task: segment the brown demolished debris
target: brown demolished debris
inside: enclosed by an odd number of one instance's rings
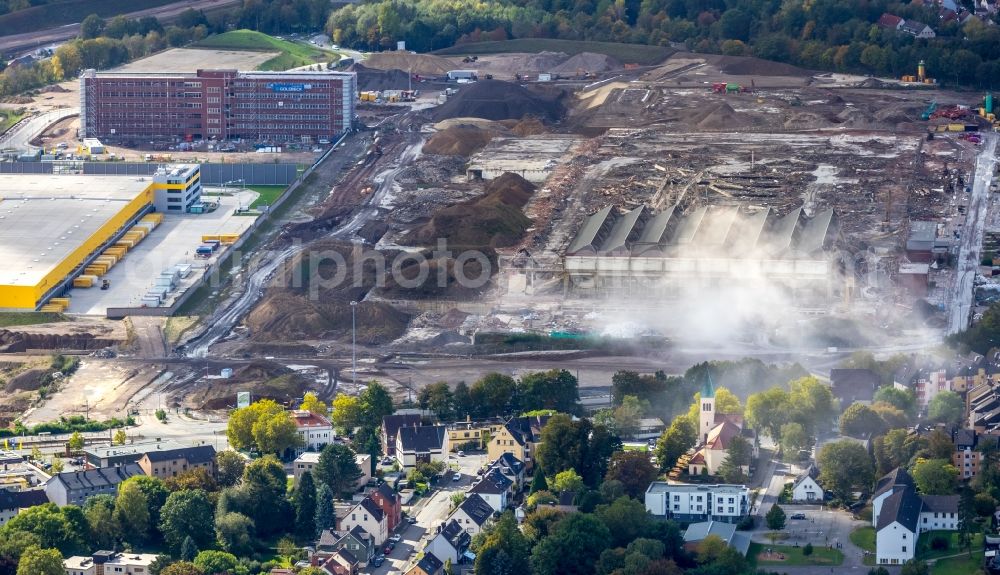
[[[405,90],[410,88],[412,84],[411,76],[406,70],[392,69],[384,70],[365,66],[361,64],[354,64],[348,70],[357,73],[357,90],[364,91]]]
[[[439,239],[445,239],[449,247],[468,249],[494,248],[516,245],[532,222],[522,211],[536,187],[520,176],[510,173],[505,173],[487,184],[481,197],[471,201],[437,210],[429,222],[415,230],[405,238],[411,245],[434,246]]]
[[[426,54],[414,54],[404,51],[393,51],[391,52],[380,52],[369,54],[364,61],[364,67],[382,70],[406,70],[418,75],[433,77],[444,77],[448,71],[453,70],[459,67],[452,60],[438,56]]]
[[[305,377],[282,365],[267,361],[256,361],[248,365],[236,368],[232,377],[224,380],[222,386],[213,380],[203,380],[195,384],[193,392],[188,395],[185,401],[187,407],[209,410],[226,409],[231,407],[236,393],[243,391],[251,392],[255,399],[270,399],[283,403],[302,396],[308,391],[318,391],[315,380]]]

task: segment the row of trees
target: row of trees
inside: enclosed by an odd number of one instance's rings
[[[578,381],[569,371],[553,369],[548,371],[527,373],[518,379],[499,373],[489,373],[469,386],[464,382],[459,382],[452,390],[447,382],[438,382],[421,389],[417,398],[420,407],[431,411],[442,421],[470,417],[477,419],[540,410],[548,410],[575,414],[579,413]]]
[[[752,55],[811,68],[896,76],[914,73],[915,63],[923,58],[932,74],[943,81],[988,87],[998,77],[1000,31],[975,19],[963,25],[941,22],[933,4],[929,8],[895,0],[827,0],[805,3],[778,3],[755,0],[656,0],[650,1],[628,0],[617,2],[589,0],[519,0],[483,6],[470,0],[381,0],[362,4],[352,4],[331,14],[325,26],[336,42],[367,50],[390,49],[400,38],[417,51],[428,51],[472,41],[535,37],[607,41],[662,45],[680,42],[697,51],[735,55]],[[885,11],[933,25],[938,38],[921,41],[907,34],[878,28],[875,23]]]

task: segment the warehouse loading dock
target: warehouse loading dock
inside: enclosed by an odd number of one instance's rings
[[[0,260],[3,264],[0,274],[0,310],[27,311],[38,309],[48,299],[59,294],[64,284],[83,271],[82,267],[98,256],[121,233],[152,207],[154,195],[152,180],[140,181],[134,178],[68,175],[51,176],[19,175],[0,175]]]

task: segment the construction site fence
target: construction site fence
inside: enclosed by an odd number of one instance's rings
[[[292,196],[299,187],[313,172],[340,144],[350,133],[345,133],[328,151],[321,156],[310,166],[294,179],[286,189],[272,204],[268,210],[255,219],[253,223],[240,237],[236,242],[227,247],[215,264],[209,266],[198,282],[191,286],[183,293],[179,295],[170,307],[130,307],[110,308],[106,309],[106,317],[115,319],[130,316],[143,316],[166,317],[174,315],[177,311],[183,305],[211,279],[218,274],[217,270],[221,269],[232,255],[238,251],[243,245],[270,216]]]
[[[252,164],[205,163],[201,165],[201,180],[204,185],[219,186],[225,184],[250,186],[255,185],[288,185],[295,181],[297,176],[297,165],[289,163],[267,164]],[[124,162],[82,162],[72,166],[89,175],[153,176],[157,169],[170,163]],[[0,174],[34,174],[39,175],[59,173],[66,168],[58,162],[2,162],[0,166]]]

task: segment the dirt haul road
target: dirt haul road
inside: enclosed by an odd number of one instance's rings
[[[21,34],[3,35],[0,39],[0,53],[24,48],[33,48],[49,44],[59,43],[77,37],[80,32],[80,24],[76,23],[39,31]],[[188,0],[150,9],[124,14],[128,19],[137,19],[149,16],[156,17],[164,23],[188,9],[201,10],[212,10],[238,4],[242,0]]]
[[[260,299],[267,283],[279,267],[309,247],[310,243],[296,243],[274,252],[264,252],[257,267],[248,275],[240,293],[228,303],[222,305],[208,321],[206,330],[188,343],[185,352],[188,357],[203,358],[207,356],[210,347],[229,333]],[[372,194],[360,202],[362,186],[361,182],[369,177],[376,166],[377,161],[354,169],[346,178],[332,186],[331,194],[326,204],[349,205],[358,210],[345,224],[334,229],[324,237],[339,237],[352,236],[368,222],[379,216],[379,211],[375,209],[403,166],[416,157],[411,148],[399,158],[397,165],[379,186],[379,193]],[[332,178],[340,179],[341,170],[345,162],[356,160],[364,151],[367,141],[356,137],[349,140],[348,146],[329,156],[314,173],[321,178],[320,184]]]

